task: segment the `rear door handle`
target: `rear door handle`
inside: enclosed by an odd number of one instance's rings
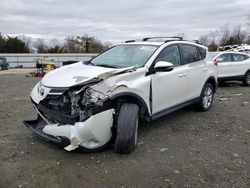
[[[204,71],[204,72],[208,70],[209,69],[205,68],[201,70]]]
[[[185,77],[186,75],[186,73],[182,73],[182,74],[177,75],[180,77]]]

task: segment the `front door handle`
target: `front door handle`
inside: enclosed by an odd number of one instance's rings
[[[209,69],[205,68],[201,70],[204,71],[204,72],[208,70]]]
[[[182,74],[177,75],[180,77],[185,77],[186,75],[186,73],[182,73]]]

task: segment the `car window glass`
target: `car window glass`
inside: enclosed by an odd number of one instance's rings
[[[217,59],[219,58],[223,60],[220,60],[220,62],[231,62],[232,61],[231,58],[231,54],[224,54],[220,55]]]
[[[187,45],[181,45],[182,50],[183,54],[184,58],[183,56],[184,64],[194,63],[193,62],[199,61],[198,52],[195,46]]]
[[[179,50],[177,45],[172,45],[168,47],[167,47],[161,51],[161,52],[156,59],[156,62],[160,61],[164,61],[172,63],[175,66],[179,66],[180,64],[180,57]]]
[[[249,57],[248,55],[244,55],[244,59],[246,60],[250,58]]]
[[[244,61],[245,59],[244,55],[240,54],[233,54],[233,61],[240,62],[240,61]]]
[[[96,65],[97,66],[105,66],[124,67],[128,67],[132,66],[137,68],[138,67],[143,67],[144,65],[156,50],[159,46],[149,45],[134,45],[130,44],[132,45],[118,45],[113,47],[91,60],[92,64]]]
[[[206,57],[206,49],[199,47],[200,54],[202,59],[205,59]]]

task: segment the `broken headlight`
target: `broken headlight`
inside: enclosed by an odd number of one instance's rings
[[[102,106],[104,101],[107,99],[107,96],[104,94],[98,91],[93,89],[94,88],[88,88],[85,92],[83,97],[82,99],[82,103],[84,106],[95,105]]]

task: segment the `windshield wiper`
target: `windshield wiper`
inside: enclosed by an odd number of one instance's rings
[[[91,65],[96,66],[90,61],[92,60],[89,60],[85,62],[83,63],[87,65]]]
[[[110,68],[119,68],[117,66],[105,64],[95,64],[93,65],[98,66]]]

